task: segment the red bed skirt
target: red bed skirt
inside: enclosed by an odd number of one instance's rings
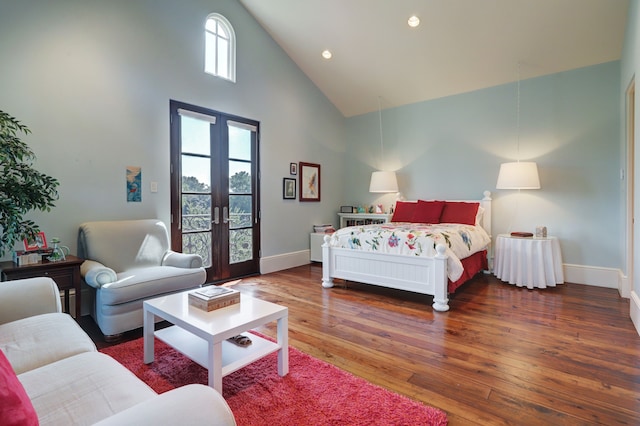
[[[464,270],[462,276],[456,281],[452,283],[449,279],[448,286],[448,292],[453,293],[457,288],[476,275],[480,271],[488,269],[487,251],[483,250],[461,260]]]

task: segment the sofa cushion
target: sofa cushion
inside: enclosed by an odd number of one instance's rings
[[[0,424],[4,426],[36,426],[39,424],[36,412],[24,388],[18,379],[11,365],[3,352],[0,349]]]
[[[51,313],[30,317],[0,325],[0,348],[6,355],[17,374],[84,352],[95,352],[97,347],[71,316],[61,313]]]
[[[166,294],[198,287],[206,280],[206,272],[202,268],[188,269],[165,266],[156,266],[130,270],[118,274],[118,281],[112,283],[104,284],[100,289],[100,304],[113,305],[160,296]]]
[[[156,396],[154,391],[131,372],[112,358],[99,352],[86,352],[24,373],[18,376],[31,400],[40,420],[41,425],[53,425],[92,424]]]

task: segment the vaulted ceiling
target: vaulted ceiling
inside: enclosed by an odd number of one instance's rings
[[[379,101],[383,109],[466,92],[533,77],[550,74],[620,59],[625,29],[628,0],[239,0],[302,70],[340,111],[347,117],[377,110]],[[421,23],[417,28],[410,28],[406,22],[411,15],[419,16]],[[334,54],[331,60],[322,59],[321,52],[327,48]]]

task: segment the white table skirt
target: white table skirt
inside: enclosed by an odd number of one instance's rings
[[[558,239],[554,237],[540,238],[524,238],[512,237],[507,234],[497,235],[495,250],[494,273],[500,280],[522,287],[526,287],[530,289],[539,288],[553,287],[564,282],[562,259],[560,247]]]

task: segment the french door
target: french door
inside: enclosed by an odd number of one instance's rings
[[[201,255],[207,272],[207,282],[215,282],[259,273],[260,228],[258,150],[259,122],[175,101],[170,101],[171,132],[171,236],[173,250]]]

